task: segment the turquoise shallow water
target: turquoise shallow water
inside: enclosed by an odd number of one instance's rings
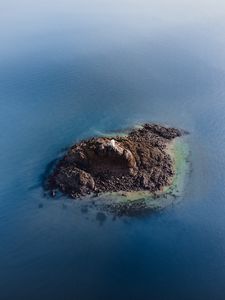
[[[104,3],[96,0],[92,2],[66,0],[62,3],[48,0],[38,2],[22,0],[19,5],[14,1],[1,1],[0,54],[0,212],[0,299],[76,299],[81,300],[98,299],[187,299],[224,300],[225,256],[225,195],[224,190],[225,170],[225,105],[224,4],[220,1],[175,1],[139,2],[117,1]],[[160,122],[186,129],[190,132],[188,143],[191,150],[192,173],[185,187],[182,201],[159,213],[139,218],[116,218],[100,215],[94,210],[82,210],[80,204],[67,199],[51,200],[44,197],[41,184],[46,167],[53,159],[61,155],[64,149],[79,139],[103,132],[127,127],[142,121]]]

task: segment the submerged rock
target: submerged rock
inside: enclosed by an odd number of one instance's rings
[[[136,191],[147,190],[151,192],[156,192],[169,185],[174,174],[174,168],[172,159],[168,151],[168,146],[171,140],[182,135],[184,133],[178,129],[152,124],[144,124],[141,128],[131,130],[126,137],[116,136],[112,138],[106,137],[96,137],[82,141],[72,146],[68,151],[62,160],[59,161],[52,173],[49,177],[47,185],[49,190],[52,191],[57,189],[66,194],[75,197],[92,193],[98,194],[103,192]]]

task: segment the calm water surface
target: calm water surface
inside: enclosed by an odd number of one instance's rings
[[[0,290],[0,299],[69,299],[73,300],[128,299],[151,299],[155,300],[186,299],[220,300],[225,298],[225,50],[225,6],[222,1],[162,1],[98,1],[29,1],[0,1],[0,129]],[[182,200],[179,204],[154,215],[138,218],[100,218],[95,209],[84,212],[76,202],[68,199],[52,200],[44,197],[41,184],[47,164],[62,153],[63,149],[78,140],[105,131],[126,127],[141,121],[157,121],[190,130],[190,140],[192,172]]]

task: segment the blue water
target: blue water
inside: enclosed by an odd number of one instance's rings
[[[225,296],[225,106],[225,7],[222,1],[150,1],[69,1],[0,1],[0,129],[0,299],[43,299],[98,300],[102,299],[205,300],[222,300]],[[190,140],[192,171],[181,202],[159,213],[139,218],[100,218],[98,212],[93,209],[85,213],[77,202],[68,199],[50,200],[44,196],[41,184],[47,164],[62,153],[63,149],[78,140],[102,132],[125,127],[143,121],[153,121],[166,123],[190,131]]]

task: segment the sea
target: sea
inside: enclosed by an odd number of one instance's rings
[[[0,222],[0,300],[7,300],[116,300],[225,300],[225,5],[223,0],[137,0],[54,0],[8,0],[0,0]],[[45,194],[43,187],[45,176],[56,159],[62,156],[66,148],[84,138],[129,127],[142,122],[153,122],[165,124],[186,130],[190,133],[188,138],[191,169],[179,202],[160,211],[142,216],[118,217],[92,208],[84,209],[81,201],[60,197],[52,199]]]

